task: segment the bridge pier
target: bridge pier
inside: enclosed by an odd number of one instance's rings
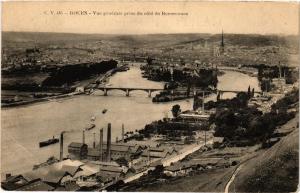
[[[126,89],[126,96],[129,97],[129,89]]]
[[[217,93],[217,101],[222,99],[223,92],[219,91]]]
[[[151,96],[152,91],[150,90],[148,90],[148,97],[152,97]]]
[[[107,96],[107,89],[104,89],[104,96]]]

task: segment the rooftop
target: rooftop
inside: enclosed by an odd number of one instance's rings
[[[167,151],[161,152],[154,152],[150,151],[149,156],[155,158],[165,158],[167,156],[168,152]],[[148,157],[148,151],[147,150],[143,152],[142,155],[142,156],[147,157]]]
[[[24,175],[14,175],[16,176],[11,176],[9,177],[1,183],[1,187],[5,190],[16,190],[16,189],[25,185],[29,183],[30,180],[27,180],[27,179],[22,176]]]
[[[16,190],[18,191],[50,191],[54,190],[54,187],[51,186],[41,181],[38,181],[31,183],[21,187]]]
[[[73,143],[70,143],[68,147],[79,148],[80,148],[84,145],[86,145],[86,144],[75,142],[71,142]]]
[[[180,163],[176,163],[176,164],[169,166],[164,169],[167,171],[171,171],[173,172],[181,170],[187,169],[191,167],[191,164],[185,163],[187,164]]]
[[[80,188],[80,186],[75,183],[69,183],[67,184],[63,187],[59,187],[54,190],[57,191],[62,191],[66,192],[69,191],[74,192],[79,190]]]
[[[23,174],[24,178],[28,180],[43,179],[41,180],[46,181],[56,183],[63,177],[67,174],[74,175],[78,170],[80,166],[84,165],[84,163],[80,162],[81,161],[67,159],[60,162],[55,163],[51,165],[34,170]]]
[[[109,162],[95,161],[88,161],[89,163],[97,165],[108,166],[112,166],[119,167],[120,165],[116,162],[113,161]]]
[[[106,167],[101,167],[101,170],[99,171],[103,172],[104,171],[109,172],[122,173],[123,171],[124,170],[120,167],[108,166],[104,166]]]

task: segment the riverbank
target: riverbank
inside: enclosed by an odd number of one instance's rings
[[[38,103],[46,102],[58,99],[70,97],[83,94],[85,93],[81,91],[74,91],[69,93],[63,94],[59,94],[54,96],[39,98],[30,99],[25,101],[20,101],[9,103],[1,103],[1,107],[3,108],[7,108],[21,106],[25,106],[33,104]],[[125,65],[118,67],[108,71],[105,74],[99,75],[93,78],[87,79],[75,84],[73,87],[80,87],[85,88],[92,84],[97,82],[99,84],[103,83],[107,83],[110,77],[116,73],[118,72],[122,72],[126,70],[126,65]]]
[[[6,108],[22,106],[26,106],[37,103],[48,102],[53,100],[58,99],[69,97],[77,95],[80,95],[84,93],[71,92],[73,93],[64,94],[55,96],[54,96],[42,98],[32,100],[28,101],[23,101],[12,103],[7,104],[3,104],[2,103],[1,108]]]

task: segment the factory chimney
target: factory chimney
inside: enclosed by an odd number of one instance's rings
[[[125,132],[124,128],[124,124],[122,124],[122,143],[124,143],[124,137],[125,133],[123,132]]]
[[[82,139],[82,143],[85,144],[85,130],[83,130]]]
[[[63,159],[63,136],[64,132],[61,132],[60,137],[60,161],[64,160]]]
[[[107,138],[107,153],[106,151],[107,155],[107,162],[110,162],[111,160],[111,123],[108,123]]]
[[[103,129],[100,129],[100,135],[99,146],[100,152],[99,150],[100,158],[101,163],[103,160]]]
[[[118,137],[116,137],[116,143],[118,143]]]
[[[203,96],[202,97],[202,113],[204,113],[204,104],[205,96],[205,92],[203,90],[203,94],[202,92]]]
[[[279,78],[282,78],[282,69],[280,65],[280,62],[279,64]]]

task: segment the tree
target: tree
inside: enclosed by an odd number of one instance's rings
[[[189,97],[190,93],[191,85],[190,81],[188,81],[187,88],[187,97]]]
[[[195,95],[194,98],[193,106],[193,110],[195,110],[202,106],[203,99],[198,97],[198,95]]]
[[[235,116],[233,110],[222,110],[217,112],[214,118],[214,121],[216,125],[214,136],[232,138],[234,135],[235,130],[238,128],[238,121]]]
[[[252,89],[252,97],[254,97],[255,93],[255,89],[253,87]]]
[[[160,177],[163,173],[164,169],[163,165],[159,165],[155,166],[155,168],[152,173],[153,177],[154,176]]]
[[[247,95],[248,93],[248,98],[251,98],[251,89],[249,84]]]
[[[251,92],[249,96],[249,92],[247,95],[245,92],[239,92],[236,97],[238,102],[240,106],[240,107],[244,107],[247,106],[248,100],[251,95]]]
[[[175,118],[178,117],[179,113],[181,112],[180,105],[177,104],[173,106],[171,112],[172,110],[172,113]]]
[[[217,101],[221,100],[220,99],[220,93],[218,93],[217,96]]]
[[[148,65],[152,65],[153,59],[149,57],[148,56],[147,60],[146,60]]]

